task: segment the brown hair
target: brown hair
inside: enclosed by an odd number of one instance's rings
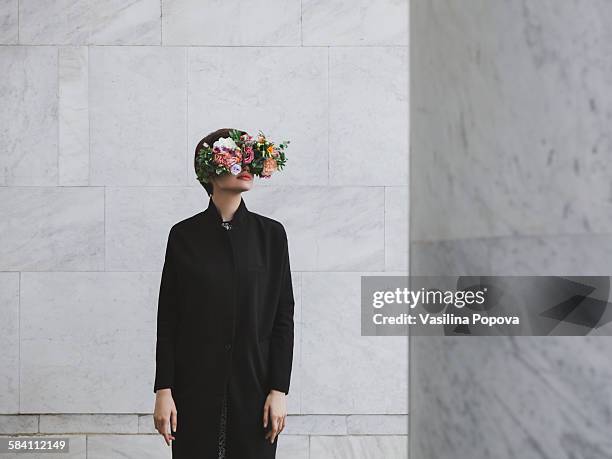
[[[194,161],[194,170],[196,167],[196,161],[197,153],[201,147],[202,148],[204,143],[208,144],[211,148],[215,142],[221,138],[230,137],[230,131],[233,128],[222,128],[210,133],[205,137],[199,141],[195,148]],[[206,183],[200,182],[207,192],[210,197],[213,193],[213,186],[212,182]],[[246,134],[246,131],[237,130],[240,135]]]

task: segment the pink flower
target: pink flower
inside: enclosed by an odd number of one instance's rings
[[[249,164],[253,161],[254,157],[254,151],[252,147],[253,146],[246,146],[244,152],[243,161],[245,164]]]
[[[213,159],[216,164],[229,168],[235,164],[242,162],[242,154],[241,150],[222,146],[220,147],[215,147],[213,150]]]
[[[213,155],[213,159],[216,164],[222,166],[228,167],[230,159],[230,155],[227,152],[219,150],[215,150]]]

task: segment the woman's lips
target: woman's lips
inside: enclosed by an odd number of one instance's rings
[[[238,179],[248,181],[252,180],[252,178],[250,176],[246,175],[241,175],[243,176],[238,176]]]

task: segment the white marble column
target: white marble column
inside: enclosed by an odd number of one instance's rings
[[[610,22],[612,3],[598,0],[465,0],[413,0],[411,6],[411,267],[411,274],[606,275],[612,274],[612,183],[609,172],[612,153],[612,95]],[[412,337],[411,342],[410,431],[411,459],[612,458],[612,339],[605,337],[576,338],[520,337],[494,337],[448,338]]]

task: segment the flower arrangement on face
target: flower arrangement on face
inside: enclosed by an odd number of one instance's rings
[[[275,171],[283,169],[287,161],[285,150],[290,142],[287,140],[278,144],[270,141],[260,130],[258,136],[252,136],[247,133],[241,134],[238,130],[233,129],[229,131],[230,136],[218,139],[211,147],[205,142],[196,154],[196,172],[198,180],[203,183],[209,183],[211,177],[229,173],[236,176],[246,169],[253,175],[269,179]]]

